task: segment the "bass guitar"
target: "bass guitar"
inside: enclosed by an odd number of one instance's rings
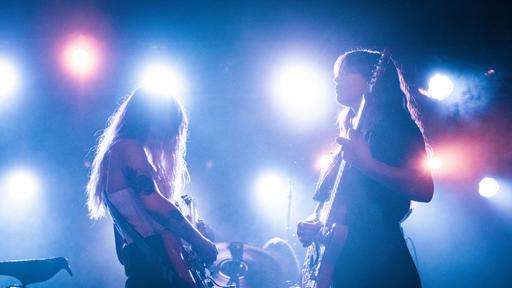
[[[329,197],[316,208],[313,218],[323,224],[319,234],[321,236],[307,247],[306,255],[301,272],[300,288],[328,288],[332,285],[335,265],[340,254],[343,248],[349,232],[348,227],[342,223],[346,212],[346,206],[338,193],[340,185],[345,181],[347,165],[343,158],[343,150],[340,146],[334,157],[329,169],[331,173],[324,173],[317,186],[317,193],[319,189],[327,189]],[[382,74],[389,59],[388,51],[384,51],[381,55],[376,67],[373,72],[372,77],[360,103],[359,108],[352,120],[349,129],[347,129],[339,136],[348,138],[362,126],[364,127],[364,116],[366,100],[370,99],[375,84]],[[328,175],[335,175],[334,182],[331,177],[325,177]]]

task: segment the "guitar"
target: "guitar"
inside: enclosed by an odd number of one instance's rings
[[[319,204],[314,214],[315,219],[319,221],[323,224],[320,232],[320,237],[307,247],[306,255],[301,272],[301,288],[328,288],[332,285],[335,265],[340,254],[343,248],[349,232],[348,226],[342,224],[346,213],[346,205],[338,194],[340,184],[343,183],[347,173],[345,169],[347,165],[343,158],[343,150],[342,147],[336,152],[330,167],[337,174],[333,183],[331,177],[324,177],[331,173],[325,173],[317,185],[317,189],[329,189],[329,196],[327,200]],[[363,116],[364,114],[366,101],[373,91],[375,84],[382,74],[389,58],[388,52],[385,50],[382,54],[374,71],[366,91],[362,97],[358,110],[351,122],[351,127],[345,131],[341,137],[350,138],[351,134],[365,124]]]
[[[214,286],[209,277],[208,267],[196,253],[192,249],[191,245],[182,239],[178,237],[167,231],[161,234],[166,252],[166,257],[173,271],[186,288],[209,288]],[[184,195],[182,198],[182,203],[176,203],[182,212],[193,225],[196,226],[198,222],[198,215],[191,197]],[[186,209],[189,213],[184,213]]]

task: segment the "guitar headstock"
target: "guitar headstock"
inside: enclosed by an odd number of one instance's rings
[[[390,57],[390,53],[388,48],[384,49],[373,71],[372,76],[370,79],[369,84],[367,91],[367,93],[365,93],[365,96],[370,96],[374,91],[375,86],[384,73],[386,69],[386,67],[391,58]]]
[[[384,49],[372,73],[372,77],[371,77],[366,91],[362,98],[359,108],[354,117],[351,124],[351,129],[357,130],[360,125],[362,115],[367,103],[370,103],[375,100],[373,96],[373,91],[374,93],[375,86],[382,77],[390,60],[390,54],[388,49]]]

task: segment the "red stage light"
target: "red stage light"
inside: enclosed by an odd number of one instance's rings
[[[65,44],[63,52],[63,65],[69,73],[82,79],[90,77],[95,72],[96,72],[99,65],[100,56],[99,50],[99,46],[96,41],[96,40],[88,36],[80,35],[72,38]]]
[[[428,169],[438,180],[443,179],[453,181],[468,181],[480,176],[486,169],[486,157],[485,151],[486,147],[480,144],[473,138],[456,135],[452,135],[451,137],[443,140],[437,140],[433,147],[433,154],[422,162],[424,169]]]

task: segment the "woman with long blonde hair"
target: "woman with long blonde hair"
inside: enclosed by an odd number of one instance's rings
[[[105,216],[107,209],[113,214],[113,209],[158,253],[164,253],[161,234],[165,231],[170,231],[178,237],[187,241],[206,262],[214,262],[217,252],[214,244],[200,233],[183,215],[175,204],[188,180],[188,174],[185,158],[188,120],[180,102],[174,97],[142,89],[138,89],[123,100],[121,104],[111,117],[107,127],[99,140],[87,187],[89,213],[92,219],[99,219]],[[122,260],[127,276],[126,287],[170,287],[167,280],[162,278],[154,264],[147,261],[133,239],[121,231],[119,235],[127,245],[122,252]],[[172,287],[179,287],[177,278]]]

